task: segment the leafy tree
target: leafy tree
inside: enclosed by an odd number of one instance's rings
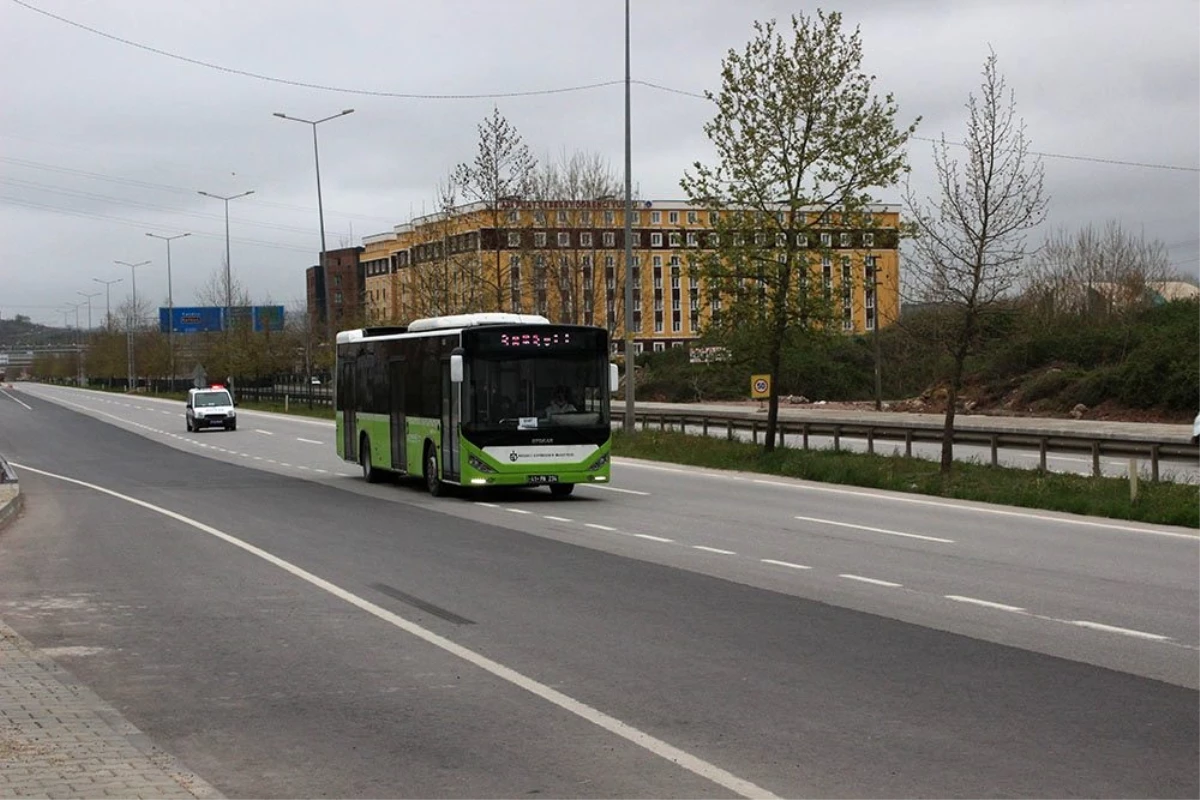
[[[914,256],[910,261],[909,276],[919,299],[939,305],[947,312],[937,337],[951,357],[941,457],[941,473],[949,473],[953,465],[952,442],[957,399],[962,387],[966,358],[976,350],[988,317],[1004,308],[1011,290],[1018,285],[1026,264],[1026,234],[1044,219],[1047,202],[1043,192],[1043,169],[1040,159],[1030,153],[1023,122],[1015,116],[1015,100],[997,69],[997,58],[994,52],[985,60],[980,98],[971,93],[967,102],[966,165],[961,167],[944,137],[933,149],[940,197],[919,200],[909,188],[904,199],[916,232]]]
[[[861,72],[862,46],[859,31],[845,32],[840,13],[818,11],[816,17],[793,16],[786,37],[772,21],[754,24],[755,35],[740,54],[731,50],[723,62],[721,90],[705,95],[716,103],[717,115],[704,127],[719,159],[714,167],[697,163],[680,183],[690,201],[708,208],[718,234],[712,255],[692,260],[693,274],[699,273],[707,289],[714,327],[755,335],[764,367],[778,377],[784,343],[793,329],[827,329],[832,297],[818,282],[809,280],[814,258],[832,252],[819,236],[834,224],[857,227],[865,221],[873,189],[894,186],[907,168],[904,146],[917,124],[897,128],[898,107],[890,93],[881,99],[872,92],[873,77]],[[775,448],[779,395],[779,380],[771,382],[765,449]]]

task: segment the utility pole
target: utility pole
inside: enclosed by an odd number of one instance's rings
[[[309,124],[312,128],[316,177],[321,249],[320,260],[321,273],[325,286],[325,298],[327,329],[327,336],[331,349],[334,345],[335,334],[332,307],[332,282],[328,273],[326,257],[326,242],[319,165],[319,159],[317,129],[318,124],[353,113],[355,109],[345,109],[339,113],[317,120],[309,120],[290,116],[280,112],[275,112],[274,116],[287,120]]]
[[[119,278],[110,280],[104,280],[93,276],[92,281],[105,285],[106,305],[106,329],[111,331],[110,289],[112,284],[122,282],[123,279]]]
[[[134,342],[134,328],[138,320],[138,310],[136,288],[136,268],[148,265],[152,262],[148,260],[142,262],[134,263],[116,260],[115,264],[131,267],[132,295],[132,306],[127,325],[127,353],[128,385],[127,390],[131,392],[136,391],[136,358]]]
[[[630,57],[630,0],[625,0],[625,139],[624,143],[625,173],[624,243],[625,257],[624,318],[625,400],[624,431],[631,434],[634,430],[635,390],[635,369],[633,315],[632,220],[631,144]]]
[[[192,235],[188,232],[185,233],[169,236],[152,233],[146,233],[147,236],[165,241],[167,246],[168,299],[168,335],[170,391],[174,391],[176,375],[175,363],[174,332],[174,323],[171,260],[171,241]]]
[[[88,331],[91,332],[93,324],[92,323],[91,298],[98,296],[101,292],[89,293],[78,291],[76,293],[86,298],[86,302],[88,311]]]
[[[255,190],[249,190],[236,195],[226,196],[219,195],[200,190],[199,194],[208,197],[224,201],[225,217],[226,261],[225,266],[226,299],[225,312],[225,318],[221,327],[227,332],[230,321],[232,302],[231,261],[229,218],[229,201],[253,194]]]

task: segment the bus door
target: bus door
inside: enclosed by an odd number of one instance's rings
[[[388,384],[390,419],[392,468],[401,472],[407,472],[407,429],[404,405],[405,399],[405,362],[398,357],[388,363]]]
[[[342,402],[343,450],[345,459],[357,462],[358,458],[357,445],[356,416],[355,410],[357,406],[355,362],[350,360],[343,360],[340,366],[340,371],[337,377],[338,383],[337,389],[340,393]]]
[[[449,360],[442,361],[442,470],[444,479],[460,480],[460,433],[461,409],[460,405],[461,391],[461,384],[451,383]]]

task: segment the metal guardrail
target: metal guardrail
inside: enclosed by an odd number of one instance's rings
[[[0,484],[17,483],[18,477],[16,473],[12,468],[3,455],[0,455]]]
[[[1101,456],[1145,459],[1151,463],[1151,480],[1158,481],[1160,477],[1160,462],[1164,460],[1200,461],[1200,446],[1189,442],[1099,433],[1073,433],[1039,430],[1015,430],[974,425],[969,428],[954,428],[953,443],[989,447],[991,466],[998,466],[998,452],[1001,448],[1039,451],[1039,470],[1046,471],[1049,452],[1067,452],[1091,455],[1093,476],[1101,476]],[[876,441],[904,442],[906,456],[912,457],[913,443],[942,443],[942,426],[913,421],[886,423],[832,417],[821,420],[779,418],[777,430],[782,445],[784,436],[801,437],[802,449],[809,449],[809,437],[816,436],[832,437],[834,450],[840,450],[842,438],[865,439],[868,453],[874,453]],[[635,421],[645,429],[658,425],[659,429],[684,431],[688,428],[700,428],[703,435],[723,430],[728,439],[734,439],[734,431],[749,431],[753,442],[758,443],[766,435],[766,421],[750,413],[709,411],[663,410],[643,411],[635,410]]]

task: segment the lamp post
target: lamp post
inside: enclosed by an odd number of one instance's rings
[[[624,213],[625,277],[624,298],[625,400],[624,431],[631,434],[634,430],[635,392],[635,370],[633,316],[632,239],[631,142],[630,59],[630,0],[625,0],[625,78],[624,151],[625,165],[624,180],[625,184]]]
[[[92,328],[91,298],[98,296],[101,292],[88,293],[81,291],[77,291],[76,294],[83,296],[86,300],[88,312],[88,331],[90,332]]]
[[[180,234],[169,236],[152,233],[145,233],[149,237],[166,241],[167,251],[168,295],[168,340],[170,381],[171,391],[174,391],[176,374],[175,367],[175,353],[173,340],[174,324],[171,261],[171,244],[173,240],[190,236],[190,231]]]
[[[224,201],[225,213],[226,265],[226,298],[225,319],[222,324],[222,329],[227,329],[231,312],[232,302],[231,259],[229,221],[229,201],[253,194],[255,190],[249,190],[235,195],[223,196],[199,190],[200,195]]]
[[[119,278],[110,280],[106,280],[94,277],[93,276],[92,281],[105,285],[106,305],[106,328],[111,330],[110,292],[110,288],[112,284],[122,282],[123,279]]]
[[[133,328],[137,321],[138,311],[136,289],[136,268],[148,265],[153,262],[147,260],[142,262],[134,263],[116,260],[115,264],[127,266],[131,269],[132,297],[132,306],[127,327],[127,355],[128,377],[128,391],[136,391],[135,378],[136,370],[133,333]]]
[[[317,120],[309,120],[290,116],[280,112],[275,112],[274,116],[287,120],[308,124],[312,127],[316,175],[321,248],[320,260],[321,272],[325,285],[325,300],[327,327],[327,338],[332,345],[334,338],[334,329],[332,307],[332,283],[328,274],[326,262],[326,243],[323,216],[323,208],[319,168],[319,158],[317,132],[317,125],[353,113],[355,109],[345,109],[339,113]]]

